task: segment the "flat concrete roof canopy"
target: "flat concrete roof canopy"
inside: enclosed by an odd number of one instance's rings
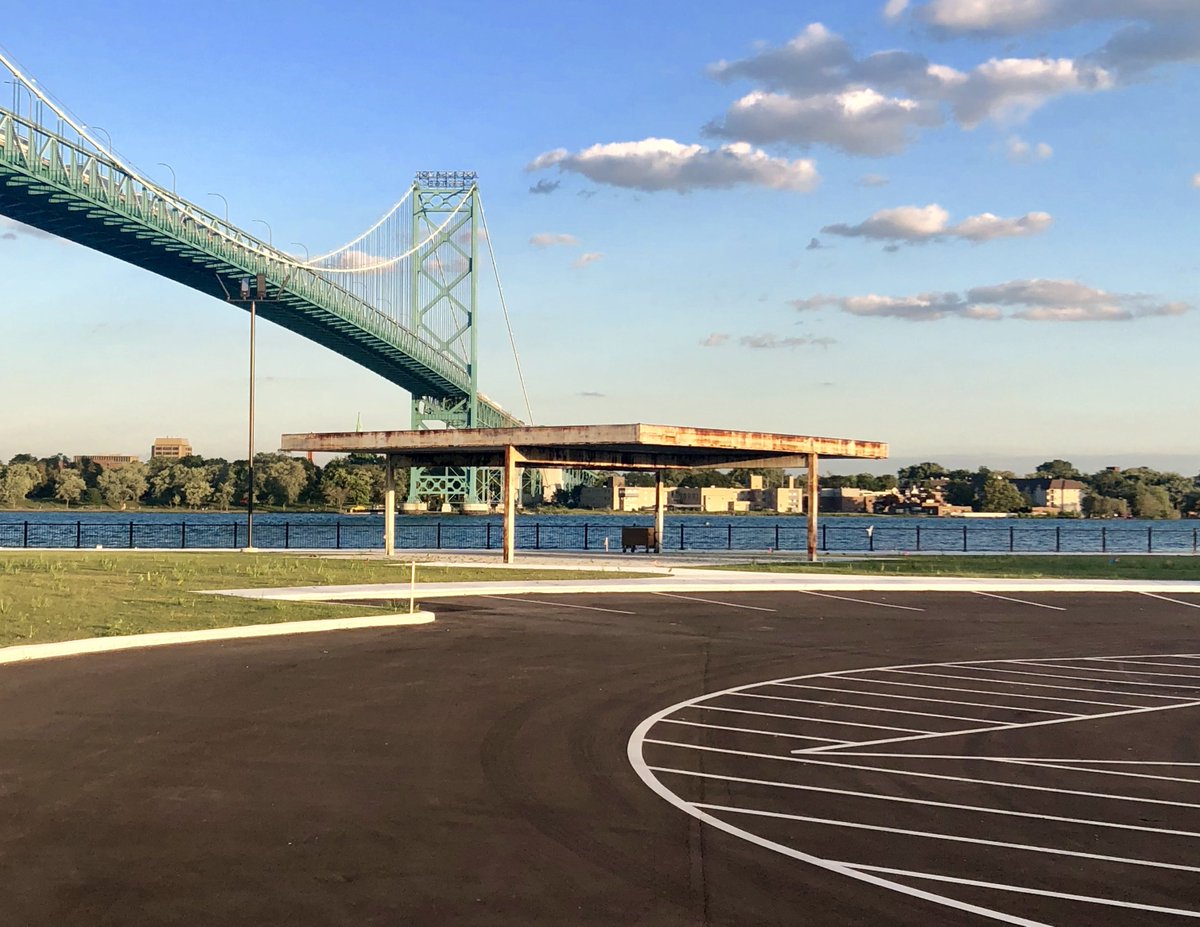
[[[519,488],[518,467],[532,467],[631,470],[651,470],[656,473],[655,542],[661,552],[665,503],[663,472],[666,468],[799,467],[807,468],[808,558],[816,560],[818,489],[817,474],[819,457],[885,459],[889,451],[885,443],[836,438],[642,424],[618,425],[527,426],[495,429],[463,429],[287,434],[281,438],[282,451],[372,453],[386,455],[385,553],[394,553],[395,467],[401,465],[463,467],[498,467],[504,469],[504,562],[512,562],[515,555],[515,518]]]

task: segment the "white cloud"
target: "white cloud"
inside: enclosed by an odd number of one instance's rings
[[[790,160],[772,156],[741,141],[712,149],[697,144],[687,145],[670,139],[648,138],[640,141],[598,144],[574,154],[561,149],[539,155],[526,167],[530,171],[556,166],[561,170],[579,173],[596,182],[646,191],[673,190],[681,192],[703,188],[726,188],[745,184],[783,190],[809,191],[816,186],[819,176],[814,163],[807,159]]]
[[[949,89],[947,97],[959,122],[965,127],[971,128],[988,119],[1008,122],[1021,120],[1054,98],[1068,93],[1091,92],[1109,90],[1115,85],[1113,76],[1103,68],[1083,64],[1068,58],[1051,59],[1007,58],[990,60],[974,69],[964,81]]]
[[[580,243],[576,236],[566,233],[536,233],[529,239],[529,243],[537,247],[545,248],[555,246],[576,246]]]
[[[1200,172],[1193,175],[1191,181],[1191,185],[1195,188],[1200,189]]]
[[[1002,284],[972,288],[964,293],[933,292],[901,297],[876,295],[850,296],[819,295],[791,301],[797,311],[812,311],[830,307],[859,317],[885,317],[917,322],[955,318],[996,321],[1006,319],[1040,322],[1130,321],[1144,318],[1182,315],[1193,308],[1182,301],[1166,302],[1145,294],[1116,294],[1097,289],[1075,281],[1037,279],[1012,281]]]
[[[571,265],[573,268],[580,269],[590,265],[602,259],[605,254],[598,252],[585,252]]]
[[[835,339],[826,337],[796,336],[780,338],[772,334],[745,335],[738,339],[742,346],[757,350],[790,349],[807,346],[827,347],[836,343]]]
[[[1018,163],[1046,160],[1053,156],[1053,149],[1049,144],[1042,142],[1033,145],[1014,135],[1006,141],[1006,154],[1009,160]]]
[[[836,224],[823,227],[821,232],[848,237],[856,237],[898,243],[916,243],[956,238],[979,243],[1006,237],[1024,237],[1045,231],[1052,223],[1052,217],[1046,212],[1032,212],[1017,218],[1002,218],[988,212],[969,217],[955,225],[949,224],[949,212],[935,203],[924,206],[904,206],[881,210],[857,225]]]
[[[742,138],[758,144],[786,142],[799,145],[824,144],[852,153],[870,156],[897,154],[910,144],[917,129],[942,124],[943,116],[936,106],[905,97],[889,97],[869,88],[797,97],[782,93],[753,91],[731,105],[721,124],[708,126],[706,131],[724,136]]]
[[[729,341],[730,335],[726,333],[720,333],[714,332],[700,342],[701,346],[707,348],[718,347]]]
[[[997,35],[1010,35],[1033,30],[1064,28],[1090,21],[1109,20],[1143,20],[1168,22],[1195,17],[1198,12],[1195,0],[930,0],[914,12],[926,23],[949,32]]]
[[[883,17],[889,21],[896,21],[906,11],[909,5],[909,0],[887,0],[883,12]]]
[[[860,178],[858,184],[864,187],[879,187],[886,186],[889,182],[889,178],[881,174],[875,173],[868,173]]]

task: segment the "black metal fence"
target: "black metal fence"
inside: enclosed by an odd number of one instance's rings
[[[1042,524],[994,526],[974,524],[930,524],[862,525],[822,524],[818,538],[821,551],[853,553],[950,552],[985,553],[1197,553],[1200,529],[1184,525],[1125,526],[1082,521],[1051,525]],[[0,548],[238,549],[247,545],[244,522],[149,522],[24,521],[0,524]],[[667,524],[662,545],[666,550],[804,551],[807,539],[806,525],[801,521],[789,523],[699,524]],[[256,522],[253,537],[256,547],[274,549],[382,549],[383,525],[351,519],[328,522]],[[498,523],[470,521],[405,524],[401,519],[396,528],[396,546],[401,549],[492,549],[502,547],[502,529]],[[621,524],[534,522],[517,524],[516,544],[519,549],[576,550],[620,550]]]

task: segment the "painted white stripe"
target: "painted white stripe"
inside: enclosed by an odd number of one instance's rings
[[[786,717],[797,720],[830,725],[910,733],[915,734],[929,733],[919,729],[913,729],[881,725],[876,725],[859,722],[853,722],[796,715],[780,715],[780,717]],[[724,695],[751,698],[766,698],[747,693],[731,692]],[[703,705],[694,705],[693,707],[708,707]]]
[[[1151,780],[1193,784],[1200,784],[1200,779],[1186,778],[1108,769],[1098,769],[1082,766],[1056,763],[1040,760],[1023,760],[1014,758],[1007,761],[1015,764],[1104,775]]]
[[[547,606],[557,608],[568,608],[586,610],[625,615],[637,615],[635,612],[592,606],[587,606],[558,602],[550,602],[521,598],[517,599],[511,596],[481,595],[476,598],[493,599],[507,602],[511,605],[515,602]]]
[[[731,608],[770,612],[775,613],[777,609],[714,600],[693,596],[662,592],[655,592],[654,595],[671,598],[698,602],[717,605]]]
[[[703,705],[689,705],[680,710],[689,708],[706,711],[715,711],[748,715],[762,717],[768,717],[792,720],[807,720],[793,715],[769,712],[761,712],[749,710]],[[807,739],[822,741],[832,743],[852,743],[848,741],[813,736]]]
[[[1171,663],[1141,660],[1131,660],[1123,658],[1117,658],[1106,657],[1102,658],[1087,658],[1098,662],[1114,662],[1122,664],[1139,665],[1144,665],[1196,669],[1200,669],[1200,663]]]
[[[916,607],[906,606],[860,599],[847,596],[817,592],[810,590],[796,590],[806,595],[839,600],[888,608],[921,612],[925,611],[925,609]]]
[[[979,664],[956,664],[958,668],[1005,673],[1016,675],[1077,680],[1077,681],[1098,683],[1107,681],[1093,677],[1038,673]],[[1183,684],[1144,682],[1129,680],[1107,680],[1111,686],[1136,686],[1165,689],[1177,689],[1200,690],[1200,686],[1195,686]],[[1112,689],[1108,689],[1112,694],[1136,695],[1141,693]],[[1018,665],[1035,665],[1046,666],[1046,664],[1031,664],[1026,661],[1006,661]],[[1072,666],[1064,668],[1080,669],[1084,668]],[[1063,668],[1051,666],[1048,668]]]
[[[901,738],[861,743],[857,746],[874,746],[886,743],[909,742],[917,740],[926,740],[999,730],[1014,730],[1079,722],[1079,718],[1068,718],[1006,724],[981,728],[939,733],[930,733]],[[1153,706],[1122,711],[1100,713],[1084,716],[1088,720],[1094,720],[1135,715],[1151,712],[1164,712],[1182,708],[1194,707],[1200,705],[1200,700],[1166,706]],[[837,746],[808,748],[805,752],[823,752],[840,749]]]
[[[1092,827],[1126,830],[1183,837],[1200,837],[1200,832],[1160,828],[1062,816],[1050,815],[981,806],[904,797],[876,793],[756,779],[652,766],[653,771],[673,773],[692,777],[787,789],[853,797],[895,803],[949,809],[984,814],[1017,817]]]
[[[1143,591],[1138,594],[1173,603],[1195,608],[1200,608],[1200,604],[1172,598],[1165,596]]]
[[[1190,910],[1152,905],[1099,897],[1060,892],[1015,885],[960,878],[929,873],[850,863],[844,863],[849,867],[858,870],[966,886],[998,890],[1051,898],[1193,918],[1200,918],[1200,912]]]
[[[1200,674],[1180,674],[1124,669],[1113,669],[1098,667],[1092,667],[1068,664],[1025,661],[1021,661],[1021,665],[1033,665],[1051,668],[1073,669],[1085,672],[1130,675],[1147,675],[1157,677],[1200,679]],[[1153,683],[1147,683],[1165,688],[1186,688],[1172,683],[1157,684]],[[1105,681],[1102,679],[1093,678],[1093,681]]]
[[[805,763],[836,768],[844,768],[879,774],[992,786],[1013,789],[1155,805],[1200,809],[1200,804],[1162,799],[1145,798],[1127,795],[1059,788],[970,777],[957,776],[839,762],[842,755],[851,756],[855,754],[822,754],[815,757],[810,755],[792,756],[758,753],[645,738],[644,743],[758,759]]]
[[[1141,707],[1134,704],[1076,698],[1068,698],[1045,695],[1028,695],[1007,691],[983,690],[961,687],[938,686],[889,680],[862,679],[857,677],[839,675],[835,678],[875,685],[884,685],[978,694],[993,695],[1002,695],[1007,698],[1013,698],[1086,704],[1116,707]],[[1015,710],[1025,710],[1015,706],[994,706],[998,707],[1009,707]],[[1053,687],[1049,688],[1065,689],[1069,687]],[[966,678],[968,677],[945,677],[947,678]],[[901,672],[899,669],[891,672]]]
[[[1083,759],[1004,757],[977,755],[891,753],[864,751],[839,751],[838,756],[873,757],[883,757],[907,760],[952,760],[958,762],[988,762],[1013,765],[1032,766],[1106,775],[1194,784],[1200,784],[1200,779],[1166,776],[1106,769],[1098,769],[1087,766],[1071,765],[1081,763],[1120,763],[1126,765],[1166,766],[1177,765],[1196,767],[1200,764],[1179,764],[1133,761],[1096,761]]]
[[[988,678],[979,676],[966,676],[901,669],[887,670],[892,672],[925,677],[945,678],[1012,686],[1044,688],[1059,690],[1088,692],[1144,698],[1150,698],[1177,701],[1179,697],[1139,692],[1120,692],[1110,688],[1102,689],[1079,686],[1070,686]],[[1028,673],[1024,675],[1045,675]],[[969,665],[962,668],[971,668]]]
[[[884,698],[908,701],[927,702],[946,705],[958,705],[1036,714],[1044,714],[1066,716],[1074,716],[1074,713],[1029,708],[1021,706],[1003,705],[948,699],[938,699],[904,694],[865,691],[861,689],[849,689],[830,686],[804,685],[793,683],[779,683],[778,685],[798,689],[828,691],[859,695],[871,698]],[[1025,697],[1036,698],[1032,696]]]
[[[1186,872],[1200,873],[1200,867],[1134,858],[1130,858],[979,838],[936,832],[930,832],[792,814],[704,803],[694,803],[696,807],[704,810],[790,820],[806,823],[822,824],[840,828],[857,829],[953,842],[1021,850],[1052,855],[1096,860],[1136,866]]]
[[[829,738],[811,737],[804,735],[786,733],[757,729],[749,729],[730,726],[716,725],[679,719],[667,718],[662,722],[708,729],[785,738],[829,742]],[[833,741],[843,743],[850,743],[846,741]]]
[[[1015,603],[1028,605],[1052,610],[1065,611],[1064,607],[1055,606],[996,594],[976,590],[972,590],[973,594],[1011,602]]]
[[[745,697],[752,697],[765,698],[807,704],[889,713],[893,713],[950,720],[966,721],[976,723],[989,723],[993,719],[948,715],[876,706],[861,705],[852,703],[823,701],[822,700],[793,698],[783,696],[761,695],[743,692],[739,694]],[[1051,714],[1067,714],[1065,713],[1055,713]]]

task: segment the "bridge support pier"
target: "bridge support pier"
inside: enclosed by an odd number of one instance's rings
[[[818,455],[810,452],[807,456],[808,469],[806,481],[807,523],[807,558],[809,562],[817,562],[818,517],[819,501],[818,474]]]
[[[513,445],[505,445],[504,452],[503,494],[503,563],[510,564],[514,562],[516,543],[515,533],[516,525],[516,513],[521,487],[520,471],[517,463],[526,459]]]
[[[384,515],[384,550],[386,558],[394,556],[395,550],[395,531],[396,487],[395,483],[396,459],[395,455],[387,454],[385,458]]]

